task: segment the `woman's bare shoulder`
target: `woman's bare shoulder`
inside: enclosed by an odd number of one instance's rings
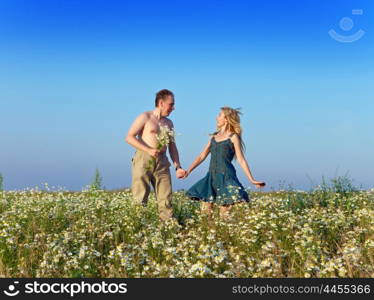
[[[230,138],[232,141],[239,140],[240,140],[240,136],[238,134],[234,133],[233,132],[230,136]]]

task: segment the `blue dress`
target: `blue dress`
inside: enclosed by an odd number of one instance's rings
[[[242,185],[237,178],[236,171],[232,163],[235,153],[234,146],[230,138],[216,143],[214,136],[213,138],[212,136],[210,148],[211,158],[209,170],[205,177],[200,180],[189,189],[186,193],[187,196],[194,200],[200,200],[206,202],[214,203],[220,205],[230,205],[239,202],[249,202],[249,196]]]

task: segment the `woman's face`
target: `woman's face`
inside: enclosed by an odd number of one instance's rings
[[[227,124],[227,121],[222,110],[221,110],[217,117],[216,116],[217,127],[220,128],[221,128]]]

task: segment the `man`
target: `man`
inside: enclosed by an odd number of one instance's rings
[[[154,110],[145,112],[138,116],[131,126],[125,141],[136,149],[136,153],[132,160],[132,190],[133,196],[138,203],[145,205],[147,204],[150,191],[150,184],[154,188],[158,204],[159,213],[161,220],[166,220],[172,217],[172,207],[171,203],[172,197],[172,192],[171,177],[169,167],[171,165],[166,155],[167,148],[169,148],[169,153],[174,165],[176,172],[176,177],[181,178],[185,176],[185,171],[181,168],[178,151],[174,139],[162,149],[157,149],[157,136],[161,126],[165,126],[172,130],[174,129],[173,122],[167,118],[175,108],[175,102],[173,93],[165,89],[159,91],[156,95]],[[149,163],[153,156],[155,163],[150,165]]]

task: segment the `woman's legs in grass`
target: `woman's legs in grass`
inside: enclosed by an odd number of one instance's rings
[[[220,217],[223,219],[228,219],[229,215],[229,212],[231,208],[231,205],[226,205],[224,206],[220,206]]]
[[[206,202],[202,202],[201,205],[201,212],[206,215],[210,217],[212,216],[213,212],[213,203]],[[222,219],[228,219],[230,210],[231,209],[231,205],[225,205],[219,207],[219,214]]]
[[[213,203],[206,202],[202,202],[201,205],[201,212],[206,215],[211,216],[213,212]]]

